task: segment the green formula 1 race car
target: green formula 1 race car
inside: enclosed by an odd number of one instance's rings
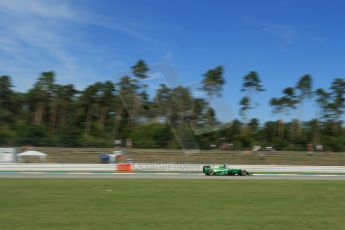
[[[249,172],[243,169],[238,169],[230,168],[225,165],[222,165],[213,167],[209,166],[203,166],[203,172],[205,175],[212,176],[247,176],[251,175]]]

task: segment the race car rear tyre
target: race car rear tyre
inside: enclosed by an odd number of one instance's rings
[[[208,175],[213,176],[215,175],[215,173],[211,168],[208,173]]]

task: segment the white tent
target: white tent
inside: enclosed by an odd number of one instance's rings
[[[16,149],[14,148],[0,148],[0,163],[11,163],[15,161],[15,157]]]
[[[27,151],[17,154],[17,159],[20,163],[22,161],[23,157],[37,157],[41,160],[39,161],[46,161],[47,155],[46,153],[38,152],[40,151],[35,151],[29,150],[31,151]]]

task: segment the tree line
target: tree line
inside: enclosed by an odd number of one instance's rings
[[[31,88],[25,92],[15,92],[10,76],[0,76],[0,146],[13,145],[17,146],[26,144],[50,146],[66,146],[71,147],[88,146],[107,147],[113,145],[114,139],[132,139],[134,147],[157,148],[178,148],[179,142],[176,133],[183,135],[188,129],[195,130],[209,129],[194,137],[202,149],[209,149],[212,143],[220,146],[225,143],[231,143],[229,148],[238,149],[247,149],[255,145],[270,146],[282,150],[304,150],[307,144],[322,145],[328,150],[341,151],[345,148],[345,131],[342,126],[342,119],[345,108],[345,81],[341,78],[336,78],[328,89],[313,89],[313,78],[307,74],[303,76],[297,81],[295,86],[288,87],[282,90],[282,95],[272,98],[269,102],[273,113],[279,115],[280,119],[261,123],[258,119],[249,117],[249,112],[257,107],[255,100],[256,96],[266,90],[258,73],[253,70],[244,76],[241,90],[244,95],[239,103],[240,107],[239,114],[241,118],[233,121],[229,124],[224,124],[217,119],[216,111],[212,107],[209,102],[213,97],[220,97],[224,94],[223,87],[225,83],[223,66],[218,66],[206,71],[202,76],[200,90],[204,91],[209,98],[195,97],[188,87],[180,86],[172,87],[162,84],[153,95],[149,95],[147,87],[143,80],[148,78],[150,69],[144,60],[139,60],[131,68],[131,73],[120,78],[117,82],[107,81],[94,83],[81,90],[77,90],[73,84],[62,85],[57,83],[55,73],[51,71],[41,73]],[[318,107],[318,116],[309,121],[303,121],[305,104],[313,100]],[[288,121],[284,119],[294,110],[298,111],[298,118]],[[209,127],[219,127],[213,130]]]

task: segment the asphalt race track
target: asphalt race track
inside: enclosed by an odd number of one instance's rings
[[[189,173],[54,173],[32,172],[22,172],[18,173],[14,172],[0,172],[0,178],[98,178],[121,179],[184,179],[207,180],[345,180],[345,175],[317,175],[295,174],[255,174],[252,176],[242,177],[244,176],[206,176],[202,174],[197,173],[193,174]]]
[[[203,164],[166,164],[134,163],[132,164],[134,172],[130,173],[116,172],[116,166],[109,164],[40,164],[6,163],[0,165],[0,178],[102,178],[125,179],[193,179],[216,180],[345,180],[345,166],[300,166],[266,165],[232,165],[236,168],[243,168],[250,172],[254,172],[254,175],[246,177],[240,176],[206,176],[201,173]]]

